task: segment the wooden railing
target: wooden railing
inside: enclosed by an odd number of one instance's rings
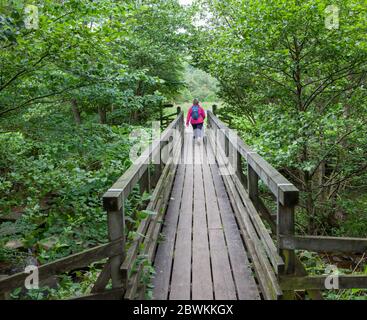
[[[266,299],[278,299],[284,295],[279,285],[277,275],[281,273],[285,274],[292,272],[294,251],[290,250],[285,251],[276,246],[261,218],[256,207],[258,200],[258,180],[261,179],[275,195],[278,206],[278,231],[287,234],[293,234],[293,222],[294,208],[298,200],[298,190],[267,162],[254,152],[231,130],[222,123],[212,112],[208,111],[208,136],[216,154],[231,201],[244,239],[254,266],[261,290]],[[242,172],[243,160],[245,160],[247,167],[247,176]]]
[[[124,214],[124,201],[129,195],[134,186],[138,183],[146,186],[150,190],[150,182],[153,176],[159,178],[157,182],[149,204],[148,203],[147,211],[156,213],[154,215],[148,214],[147,218],[142,220],[136,232],[136,236],[126,252],[123,246],[120,255],[111,259],[111,275],[113,288],[126,288],[125,299],[134,299],[138,290],[142,295],[145,290],[140,285],[139,281],[143,265],[136,265],[136,259],[138,255],[144,255],[146,259],[151,262],[153,259],[163,216],[167,205],[181,150],[184,131],[183,113],[181,111],[176,118],[167,128],[157,140],[153,142],[150,146],[113,186],[109,189],[103,197],[104,208],[108,213],[108,221],[110,242],[119,239],[125,239]],[[155,167],[155,175],[150,174],[150,170],[152,163]],[[137,270],[133,274],[133,269]]]
[[[170,114],[165,115],[164,113],[164,109],[167,108],[172,108],[175,106],[172,104],[166,104],[162,106],[160,110],[160,125],[162,129],[166,128],[176,117],[177,115],[181,113],[181,107],[179,106],[176,107],[176,112],[174,112]]]
[[[224,114],[221,112],[218,112],[218,106],[215,104],[213,105],[212,106],[212,110],[213,114],[215,114],[218,118],[219,119],[223,122],[230,128],[232,127],[232,125],[233,117],[227,114]],[[221,109],[219,110],[220,111],[221,111]]]
[[[328,275],[316,276],[309,276],[294,250],[307,250],[319,252],[357,252],[362,253],[367,251],[367,239],[295,235],[295,209],[299,199],[299,190],[259,155],[250,148],[231,130],[218,119],[212,112],[208,111],[208,135],[224,170],[223,178],[226,185],[245,241],[254,264],[254,268],[264,296],[268,299],[294,299],[296,290],[307,290],[311,299],[323,299],[320,290],[326,290],[325,281]],[[353,288],[367,288],[367,276],[361,275],[338,275],[340,289]],[[259,191],[259,181],[268,188],[276,204],[276,212],[272,213],[262,201]],[[268,225],[266,229],[264,222]]]
[[[295,235],[295,209],[299,200],[299,190],[260,156],[245,144],[236,133],[221,122],[212,112],[208,111],[208,125],[207,136],[213,148],[240,230],[253,265],[264,299],[294,299],[296,290],[306,290],[312,299],[322,299],[321,290],[326,290],[325,283],[327,275],[309,276],[294,250],[307,250],[319,252],[367,252],[367,239]],[[184,136],[184,117],[181,111],[158,138],[154,140],[133,164],[113,185],[103,196],[103,205],[108,215],[108,230],[109,242],[107,243],[38,267],[40,284],[45,283],[54,275],[85,267],[96,261],[107,260],[89,295],[75,298],[80,299],[129,299],[144,298],[145,286],[140,280],[144,270],[143,260],[149,264],[153,261],[160,231],[182,149]],[[126,235],[124,203],[137,185],[141,193],[147,192],[151,195],[146,208],[147,216],[139,223],[133,239],[127,243]],[[0,279],[0,298],[7,298],[10,291],[23,285],[28,274],[23,272]],[[357,288],[367,288],[367,275],[338,275],[338,289]],[[268,190],[274,200],[276,212],[272,213],[262,199],[259,189],[260,181]],[[106,289],[111,279],[113,289]]]
[[[89,266],[93,262],[108,258],[89,295],[75,298],[76,299],[134,299],[138,290],[141,298],[145,290],[140,284],[140,277],[142,270],[142,265],[136,265],[136,257],[144,255],[145,259],[152,261],[157,243],[161,220],[168,202],[169,196],[181,150],[182,141],[184,136],[184,125],[182,111],[176,118],[158,138],[154,141],[150,145],[132,165],[103,196],[103,205],[108,215],[108,230],[109,242],[105,244],[86,250],[38,267],[38,273],[41,287],[54,275]],[[126,249],[126,238],[124,210],[124,202],[137,184],[141,192],[147,191],[151,193],[150,201],[146,209],[150,213],[146,219],[142,220],[130,247]],[[8,299],[10,293],[16,288],[24,288],[25,280],[30,274],[23,272],[0,279],[0,299]],[[112,278],[112,289],[106,289],[106,287]]]

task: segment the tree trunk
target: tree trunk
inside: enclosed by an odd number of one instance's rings
[[[322,202],[325,202],[327,199],[327,189],[324,187],[322,187],[325,181],[326,169],[326,161],[324,160],[322,160],[319,166],[318,171],[318,175],[317,177],[318,181],[318,185],[321,189],[321,193],[320,198]]]
[[[104,107],[98,107],[99,121],[102,124],[106,124],[107,122],[106,108]]]
[[[76,124],[80,125],[81,123],[81,118],[80,111],[79,111],[76,99],[72,99],[71,101],[72,111]]]
[[[304,176],[305,185],[306,201],[306,212],[308,219],[308,233],[309,235],[313,235],[315,231],[316,227],[315,210],[313,201],[312,196],[312,179],[310,179],[309,173],[305,171]]]

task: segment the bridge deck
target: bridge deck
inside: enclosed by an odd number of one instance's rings
[[[206,299],[210,300],[259,299],[260,295],[251,269],[250,264],[227,193],[210,145],[198,145],[193,143],[192,134],[188,129],[185,135],[184,151],[176,175],[162,231],[163,238],[158,247],[154,263],[156,270],[154,281],[153,299],[188,300]]]

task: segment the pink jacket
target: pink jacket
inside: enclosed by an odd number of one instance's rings
[[[196,120],[191,118],[192,112],[192,108],[191,106],[188,112],[187,115],[186,125],[190,124],[188,123],[194,124],[198,124],[203,123],[206,116],[205,113],[204,109],[199,105],[199,118]]]

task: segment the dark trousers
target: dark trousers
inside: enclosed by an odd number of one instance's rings
[[[198,123],[200,124],[192,124],[192,126],[194,130],[197,129],[202,130],[203,126],[203,123]]]
[[[198,123],[200,124],[192,124],[193,129],[194,133],[194,139],[197,138],[202,137],[202,135],[203,123]]]

